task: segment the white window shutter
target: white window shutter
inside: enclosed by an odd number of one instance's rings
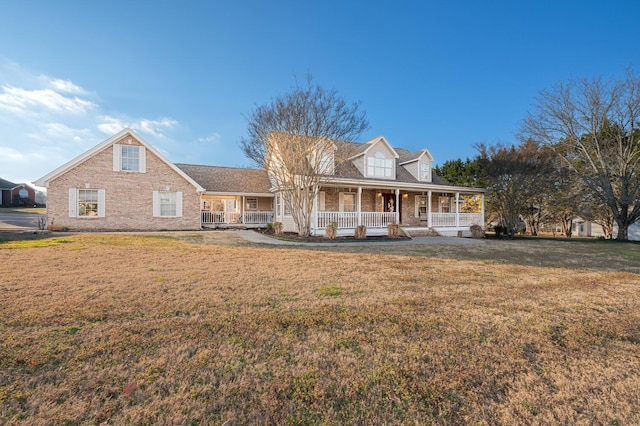
[[[105,217],[105,202],[106,198],[104,189],[99,189],[98,192],[98,217]]]
[[[325,191],[320,191],[319,193],[318,210],[321,211],[325,211],[325,203],[326,195]]]
[[[146,173],[146,149],[144,146],[140,146],[139,149],[139,172],[142,173]]]
[[[120,171],[121,169],[121,145],[117,144],[113,144],[113,171]]]
[[[160,200],[159,191],[153,191],[153,217],[159,217],[160,215]]]
[[[78,216],[78,208],[77,189],[75,188],[70,188],[69,191],[69,217],[70,217],[74,218]]]
[[[344,193],[340,193],[339,196],[339,211],[342,212],[344,211]]]
[[[182,192],[178,191],[177,193],[176,191],[176,217],[182,217]]]

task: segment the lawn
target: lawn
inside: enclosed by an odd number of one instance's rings
[[[401,244],[393,246],[271,247],[247,244],[229,233],[204,232],[155,235],[72,235],[25,241],[0,240],[0,423],[7,424],[230,424],[575,424],[625,425],[640,422],[640,245],[632,244],[535,240],[489,241],[467,246]]]

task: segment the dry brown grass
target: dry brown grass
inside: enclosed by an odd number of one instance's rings
[[[229,419],[234,424],[640,424],[640,274],[542,267],[434,257],[416,246],[348,248],[315,250],[250,246],[221,233],[184,234],[184,240],[138,236],[80,235],[30,242],[4,242],[0,247],[0,424],[221,424]],[[617,261],[638,260],[636,246],[624,246]]]

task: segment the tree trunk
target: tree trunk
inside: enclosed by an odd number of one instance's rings
[[[623,241],[628,241],[628,228],[630,226],[626,223],[621,222],[623,221],[617,221],[618,225],[618,232],[616,240]]]

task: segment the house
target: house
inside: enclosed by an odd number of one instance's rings
[[[273,177],[264,170],[183,164],[174,164],[130,129],[125,129],[36,181],[37,185],[46,187],[48,192],[47,215],[50,229],[91,230],[193,230],[208,227],[263,227],[275,221],[282,222],[285,231],[297,231],[286,202],[286,193],[275,186]],[[335,157],[323,158],[325,176],[314,203],[312,233],[321,236],[328,223],[335,223],[339,234],[352,235],[358,224],[367,226],[369,236],[386,234],[387,225],[396,222],[412,233],[434,229],[444,235],[456,235],[460,232],[467,232],[472,224],[484,225],[484,190],[446,185],[432,170],[433,157],[426,149],[414,152],[392,147],[383,136],[364,143],[336,142],[336,150],[347,150],[350,156],[346,162],[335,163]]]
[[[18,185],[14,183],[1,178],[0,179],[0,206],[6,207],[11,206],[13,199],[12,194],[14,189]]]
[[[604,238],[605,234],[601,225],[583,218],[581,217],[576,217],[572,223],[572,234],[576,236],[585,237],[589,237]],[[631,241],[640,241],[640,222],[636,222],[628,227],[628,239]],[[615,239],[618,233],[618,224],[614,222],[612,234],[612,238]]]
[[[25,183],[16,184],[4,179],[0,179],[0,206],[33,206],[37,204],[36,197],[36,190],[29,185]]]
[[[325,149],[320,166],[323,177],[317,196],[313,203],[312,234],[323,235],[327,225],[332,223],[337,226],[338,235],[352,235],[358,225],[366,225],[368,235],[382,235],[387,233],[387,225],[394,223],[400,224],[407,233],[416,234],[434,230],[443,235],[456,235],[469,232],[470,226],[477,224],[484,228],[484,189],[449,186],[432,172],[433,158],[427,149],[412,152],[392,146],[382,135],[364,143],[333,141],[330,149]],[[278,182],[274,182],[276,195],[275,220],[282,223],[285,231],[296,232],[295,224],[287,206],[286,191],[278,191]],[[336,156],[347,161],[335,162]]]

